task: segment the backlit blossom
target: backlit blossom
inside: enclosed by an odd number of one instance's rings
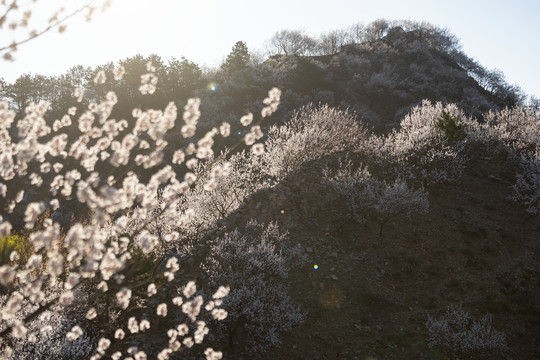
[[[173,304],[178,305],[176,306],[181,306],[183,302],[183,301],[182,297],[177,296],[179,297],[174,297],[172,300]]]
[[[264,145],[259,143],[255,144],[254,144],[251,149],[254,155],[262,155],[264,152]]]
[[[218,360],[222,359],[222,352],[218,351],[215,351],[211,348],[207,348],[204,353],[206,357],[206,360]]]
[[[118,339],[122,340],[124,338],[125,334],[125,332],[121,329],[117,329],[115,332],[114,336],[117,340]]]
[[[184,339],[182,343],[187,347],[190,348],[194,345],[194,342],[192,338],[190,337],[188,337]]]
[[[222,137],[228,137],[230,134],[230,124],[226,122],[223,122],[220,127],[219,130]]]
[[[212,298],[215,299],[220,299],[228,295],[230,291],[230,290],[229,286],[220,286],[217,291],[213,294]]]
[[[92,307],[92,308],[89,309],[86,314],[86,318],[90,320],[94,319],[97,315],[96,309]]]
[[[101,70],[100,70],[96,75],[93,80],[96,85],[100,85],[105,83],[106,79],[106,76],[105,71]]]
[[[68,340],[72,341],[78,339],[83,333],[82,329],[78,326],[75,326],[71,328],[71,329],[67,334],[66,336]]]
[[[28,330],[21,322],[17,322],[13,327],[12,332],[13,337],[16,338],[25,338],[27,334]]]
[[[198,321],[197,324],[197,328],[195,332],[194,333],[194,341],[196,344],[200,344],[204,341],[204,336],[208,334],[209,333],[209,329],[204,321]]]
[[[7,236],[11,233],[12,225],[7,221],[0,223],[0,238],[3,237]]]
[[[192,98],[188,99],[187,103],[184,108],[183,119],[187,126],[188,125],[196,125],[200,115],[199,107],[201,102],[199,98]]]
[[[77,102],[82,102],[84,93],[84,89],[80,87],[76,87],[74,90],[74,95],[76,99]]]
[[[111,342],[109,339],[105,338],[101,338],[98,343],[98,346],[97,351],[102,354],[108,349],[111,343]]]
[[[272,113],[276,111],[279,104],[281,95],[281,91],[277,88],[273,88],[269,91],[267,99],[266,97],[263,102],[266,106],[262,109],[261,114],[263,118],[264,118],[271,115]]]
[[[158,242],[158,238],[147,230],[143,230],[136,240],[137,245],[140,247],[143,252],[147,254],[151,252]]]
[[[156,291],[157,293],[156,287],[154,283],[152,283],[148,285],[147,292],[147,296],[150,297],[156,294]]]
[[[97,289],[103,292],[106,292],[108,290],[108,286],[106,282],[105,281],[101,281],[97,286]]]
[[[35,221],[36,221],[38,216],[45,210],[45,205],[42,203],[33,202],[28,205],[25,211],[25,216],[24,220],[26,224],[26,228],[31,229],[34,225]]]
[[[167,262],[166,267],[167,268],[171,270],[171,272],[175,272],[179,270],[178,259],[174,257],[170,257]],[[178,235],[180,234],[176,233],[176,237],[178,237]]]
[[[200,98],[188,99],[182,115],[183,123],[175,126],[178,107],[171,101],[163,110],[149,109],[145,101],[131,111],[133,118],[111,119],[116,103],[126,97],[92,84],[83,106],[84,89],[78,86],[73,93],[79,104],[65,106],[66,113],[56,119],[46,111],[58,105],[44,101],[29,104],[20,114],[16,127],[12,127],[16,114],[5,101],[0,101],[0,196],[4,198],[6,214],[13,212],[13,218],[22,214],[28,233],[22,236],[31,246],[30,254],[10,250],[10,263],[0,266],[0,284],[7,289],[0,315],[0,323],[16,338],[28,338],[27,344],[41,341],[40,334],[56,333],[58,326],[50,314],[66,316],[64,324],[72,328],[65,334],[69,341],[80,339],[75,345],[81,356],[93,359],[109,357],[143,360],[148,357],[135,342],[120,344],[127,332],[136,333],[155,327],[167,320],[153,320],[170,315],[168,304],[178,305],[191,321],[191,325],[182,324],[168,331],[169,342],[157,358],[167,358],[174,352],[203,342],[209,330],[204,321],[197,321],[204,302],[192,280],[186,285],[180,296],[164,297],[175,284],[163,282],[183,278],[179,273],[184,254],[166,255],[192,234],[184,231],[198,220],[200,213],[182,203],[194,190],[215,191],[232,183],[222,182],[226,176],[241,172],[227,161],[214,157],[215,135],[230,136],[231,126],[226,122],[212,128],[203,136],[178,143],[174,136],[195,137],[200,116]],[[154,271],[156,283],[141,285],[137,269],[139,256],[160,259]],[[149,62],[138,89],[144,94],[155,93],[158,82],[155,66]],[[229,290],[222,286],[205,307],[215,319],[224,319],[228,312],[216,308]],[[44,325],[36,327],[25,316],[52,300],[39,319]],[[113,322],[122,321],[124,329],[110,329],[95,319],[110,316]],[[14,228],[2,215],[0,221],[0,237],[9,236]],[[92,80],[95,85],[106,84],[108,70],[98,70]],[[88,336],[72,322],[76,319],[91,320]],[[125,75],[125,68],[119,66],[111,72],[117,82]],[[258,126],[253,126],[248,135],[256,140],[263,136]],[[245,127],[253,123],[253,114],[249,113],[240,120]],[[222,354],[207,348],[205,356],[220,359]],[[95,344],[97,351],[81,353],[86,343]],[[100,297],[106,300],[109,313],[98,314],[102,309]],[[76,314],[60,307],[83,306]],[[114,335],[114,350],[111,340],[92,335]],[[189,171],[183,166],[171,166],[171,153],[173,164],[185,164]],[[171,144],[180,144],[181,149],[171,149]],[[269,103],[270,107],[276,100],[275,93]],[[108,304],[111,297],[119,303]],[[113,85],[118,89],[126,82]],[[138,308],[125,312],[132,305]],[[192,331],[191,337],[183,338]]]
[[[120,81],[125,73],[125,68],[121,65],[117,67],[113,70],[114,79],[118,81],[119,79]]]
[[[255,143],[256,139],[254,135],[250,132],[251,133],[246,134],[244,138],[244,140],[245,144],[249,146]]]
[[[264,135],[260,127],[261,126],[256,125],[251,128],[250,133],[253,134],[254,138],[257,140],[261,139]]]
[[[70,273],[68,277],[64,284],[65,289],[69,289],[68,290],[72,289],[78,284],[80,279],[80,275],[76,273]]]
[[[182,311],[192,320],[190,321],[195,321],[196,317],[199,315],[201,307],[203,303],[203,301],[202,296],[197,296],[195,299],[182,305]]]
[[[198,159],[194,158],[190,159],[186,162],[186,167],[189,169],[193,169],[197,166],[198,162]]]
[[[150,322],[147,320],[145,319],[141,321],[139,327],[141,331],[145,331],[149,329],[150,329]]]
[[[165,317],[167,314],[167,305],[164,303],[160,304],[159,304],[156,310],[157,315],[160,316]]]
[[[157,355],[158,360],[168,360],[173,352],[174,351],[170,348],[166,348],[164,349],[158,353],[158,357]]]
[[[253,115],[251,112],[241,117],[240,121],[243,126],[248,126],[253,120]]]
[[[135,317],[130,317],[128,320],[128,329],[129,329],[131,333],[138,333],[139,331],[139,326],[137,321],[136,321]]]
[[[191,281],[187,283],[183,291],[183,293],[186,298],[190,298],[196,291],[196,285],[194,281]]]
[[[71,304],[73,302],[74,298],[73,292],[70,291],[66,291],[60,296],[59,300],[59,304],[63,306],[67,306]]]
[[[177,326],[178,335],[181,336],[185,336],[189,331],[189,327],[185,324],[181,324]]]
[[[182,150],[178,150],[174,152],[172,162],[175,164],[181,164],[185,159],[185,155],[183,151]]]
[[[123,309],[125,309],[128,307],[132,293],[130,289],[126,288],[124,288],[117,292],[116,297],[118,302]]]
[[[134,360],[147,360],[147,356],[145,352],[142,351],[138,351],[134,356]]]
[[[212,311],[212,315],[214,319],[219,320],[224,320],[227,316],[228,314],[226,310],[219,308],[221,309],[213,309]]]

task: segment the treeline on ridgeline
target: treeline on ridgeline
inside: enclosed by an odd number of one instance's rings
[[[45,119],[51,127],[56,120],[62,119],[74,103],[74,88],[84,89],[84,98],[73,115],[81,115],[90,103],[104,100],[108,91],[114,91],[118,99],[109,118],[118,120],[125,119],[132,125],[135,121],[131,109],[164,109],[171,100],[182,108],[189,97],[200,97],[204,113],[197,130],[198,137],[225,121],[232,124],[231,136],[215,144],[217,151],[238,142],[245,134],[245,130],[236,120],[248,112],[259,112],[263,105],[258,101],[265,96],[267,89],[277,85],[282,91],[280,110],[270,119],[261,124],[264,131],[272,124],[283,124],[298,108],[311,104],[324,104],[355,113],[361,122],[376,132],[382,133],[398,126],[402,117],[425,99],[457,104],[467,115],[481,119],[485,112],[523,104],[526,97],[519,88],[508,84],[500,72],[487,70],[460,50],[459,40],[447,31],[426,23],[378,20],[366,26],[355,24],[344,30],[335,30],[313,38],[299,31],[284,30],[276,33],[268,43],[267,50],[270,55],[266,60],[251,53],[244,42],[238,41],[219,68],[205,69],[184,57],[165,60],[154,54],[148,56],[136,55],[115,63],[111,62],[94,68],[75,65],[62,75],[49,77],[37,74],[23,74],[12,83],[1,80],[0,99],[7,100],[19,119],[24,116],[23,110],[32,102],[46,100],[51,102]],[[138,90],[148,62],[153,64],[158,81],[156,91],[150,96],[144,95]],[[177,125],[167,136],[167,141],[179,148],[187,145],[189,141],[178,136],[181,126]],[[117,82],[113,73],[118,64],[124,67],[125,75]],[[106,83],[97,85],[94,81],[97,73],[103,70],[107,78]],[[98,168],[100,172],[122,177],[113,167],[109,170]],[[152,173],[138,168],[137,175],[148,179]],[[28,191],[26,200],[37,200],[41,196]],[[6,184],[19,191],[18,184]],[[11,137],[17,136],[13,127]],[[21,214],[13,214],[15,220]],[[73,131],[68,136],[77,136]]]
[[[253,107],[270,86],[278,86],[283,90],[282,115],[308,103],[322,103],[354,111],[377,130],[383,130],[398,124],[405,113],[425,99],[456,104],[470,115],[479,117],[484,112],[522,104],[526,97],[517,86],[509,85],[500,71],[489,71],[465,54],[460,48],[458,39],[447,31],[429,24],[406,21],[378,20],[366,26],[356,24],[344,30],[331,31],[314,38],[299,31],[284,30],[277,33],[268,42],[267,59],[251,54],[243,41],[236,42],[230,53],[219,68],[202,70],[199,65],[183,57],[166,60],[154,54],[148,56],[136,55],[118,62],[127,72],[121,81],[113,81],[112,71],[117,66],[112,62],[94,68],[75,66],[62,75],[49,77],[37,74],[23,74],[12,83],[2,81],[1,97],[8,100],[12,107],[20,111],[33,101],[47,100],[52,103],[47,116],[51,122],[63,116],[72,103],[74,87],[85,88],[85,102],[97,100],[105,96],[103,88],[116,92],[119,101],[111,117],[132,120],[131,111],[134,107],[149,108],[164,108],[171,99],[180,105],[189,97],[198,96],[207,110],[205,116],[206,129],[214,126],[225,118],[237,118]],[[153,96],[143,96],[138,89],[148,61],[152,61],[159,83]],[[100,69],[108,74],[106,86],[96,86],[92,80]]]
[[[268,43],[269,57],[262,59],[239,40],[218,69],[204,69],[184,58],[163,61],[158,55],[138,56],[94,68],[74,67],[62,76],[24,75],[11,84],[2,81],[0,100],[0,236],[0,339],[0,357],[16,359],[51,358],[121,358],[125,352],[137,359],[200,358],[203,351],[207,359],[234,358],[435,358],[486,359],[496,357],[535,358],[539,352],[537,335],[540,322],[537,261],[540,202],[540,136],[538,100],[525,104],[525,95],[499,72],[487,70],[463,53],[456,38],[445,30],[424,23],[378,20],[366,26],[358,24],[313,38],[299,31],[280,30]]]

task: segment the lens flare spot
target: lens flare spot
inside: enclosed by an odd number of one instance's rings
[[[285,210],[281,210],[281,214],[285,214]]]
[[[209,91],[214,92],[217,90],[217,84],[213,82],[209,83],[207,87]]]
[[[316,264],[314,265],[313,266],[314,270],[318,270],[319,268],[320,267]]]

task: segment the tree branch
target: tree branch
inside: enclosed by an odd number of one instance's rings
[[[97,0],[90,0],[87,4],[75,10],[75,11],[61,19],[57,20],[57,21],[50,24],[45,28],[32,36],[30,36],[23,40],[19,41],[14,41],[12,44],[0,47],[0,53],[7,51],[10,49],[15,50],[18,46],[26,43],[44,34],[66,22],[66,21],[80,13],[86,9],[90,8],[90,5]],[[4,15],[0,19],[0,24],[7,19],[6,17],[10,10],[11,10],[12,6],[10,6]]]

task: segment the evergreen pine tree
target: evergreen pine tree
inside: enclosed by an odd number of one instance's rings
[[[249,51],[246,44],[242,41],[238,41],[233,47],[226,60],[221,66],[226,72],[231,73],[244,68],[248,66],[248,63],[250,58]]]

